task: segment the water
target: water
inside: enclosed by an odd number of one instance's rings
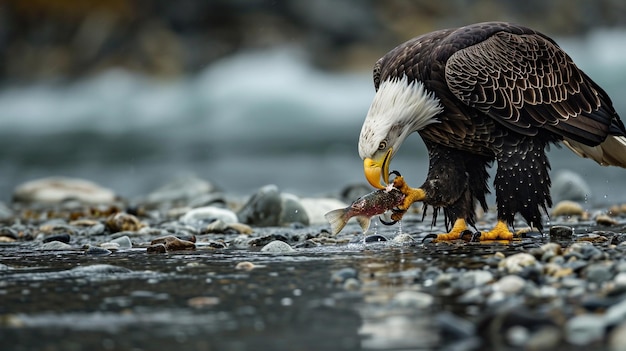
[[[76,176],[96,181],[126,197],[144,194],[177,176],[191,173],[214,182],[228,192],[247,195],[264,185],[272,183],[287,191],[302,195],[314,195],[337,191],[345,185],[364,181],[356,144],[362,122],[374,94],[370,72],[323,72],[312,68],[301,51],[290,47],[268,52],[247,52],[216,63],[195,75],[172,80],[160,80],[117,70],[109,71],[68,84],[45,82],[29,86],[6,86],[0,92],[0,166],[3,176],[0,182],[0,200],[7,201],[15,185],[30,179],[55,175]],[[598,31],[584,38],[567,38],[558,40],[580,66],[613,97],[617,110],[626,116],[626,100],[619,98],[626,95],[626,63],[623,59],[626,46],[626,35],[619,31]],[[550,157],[554,170],[571,169],[581,173],[590,184],[594,195],[590,200],[626,201],[626,180],[623,169],[598,167],[591,161],[579,159],[567,150],[553,150]],[[426,175],[427,163],[425,150],[418,136],[410,136],[391,166],[401,171],[412,185],[419,185]]]

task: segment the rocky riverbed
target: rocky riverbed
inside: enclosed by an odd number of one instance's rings
[[[215,188],[211,183],[194,177],[174,181],[146,195],[129,201],[91,182],[76,179],[50,178],[23,184],[15,190],[13,203],[0,207],[0,335],[3,350],[145,350],[182,348],[188,350],[376,350],[432,349],[621,350],[626,348],[626,204],[589,205],[583,201],[562,201],[553,208],[545,233],[521,229],[519,239],[512,242],[422,242],[427,234],[444,231],[415,209],[394,227],[375,224],[364,234],[353,221],[337,236],[331,235],[322,215],[370,190],[357,184],[325,197],[304,198],[283,192],[271,184],[246,197],[237,197]],[[482,213],[478,229],[487,229],[495,223],[495,213]]]

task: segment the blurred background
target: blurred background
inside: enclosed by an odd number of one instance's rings
[[[91,179],[129,198],[146,193],[173,178],[191,174],[212,181],[226,191],[245,195],[270,182],[299,195],[317,195],[333,192],[350,183],[364,182],[356,145],[362,122],[374,94],[370,70],[376,59],[401,42],[428,31],[488,20],[512,21],[533,27],[555,38],[577,63],[611,95],[618,111],[626,118],[626,26],[626,3],[622,0],[528,0],[524,1],[456,0],[439,1],[305,0],[266,1],[258,0],[52,0],[1,0],[0,11],[0,201],[9,201],[15,185],[31,179],[59,175]],[[626,200],[626,169],[602,168],[587,160],[580,160],[567,150],[552,150],[553,170],[568,168],[578,171],[590,182],[595,197],[610,201]],[[412,185],[422,184],[428,162],[419,136],[411,136],[391,166],[405,174]]]

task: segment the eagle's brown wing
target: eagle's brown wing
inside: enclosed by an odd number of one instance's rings
[[[527,135],[536,135],[543,128],[562,136],[589,145],[596,145],[605,140],[613,119],[617,116],[606,93],[575,65],[569,56],[547,37],[526,28],[515,27],[515,31],[511,32],[504,29],[496,32],[484,40],[456,51],[448,59],[445,66],[445,77],[449,90],[464,103],[483,112],[514,131]],[[453,33],[447,40],[454,40]]]

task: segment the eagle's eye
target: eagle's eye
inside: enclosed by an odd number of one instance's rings
[[[387,146],[387,142],[385,141],[381,141],[378,147],[378,150],[385,150]]]

